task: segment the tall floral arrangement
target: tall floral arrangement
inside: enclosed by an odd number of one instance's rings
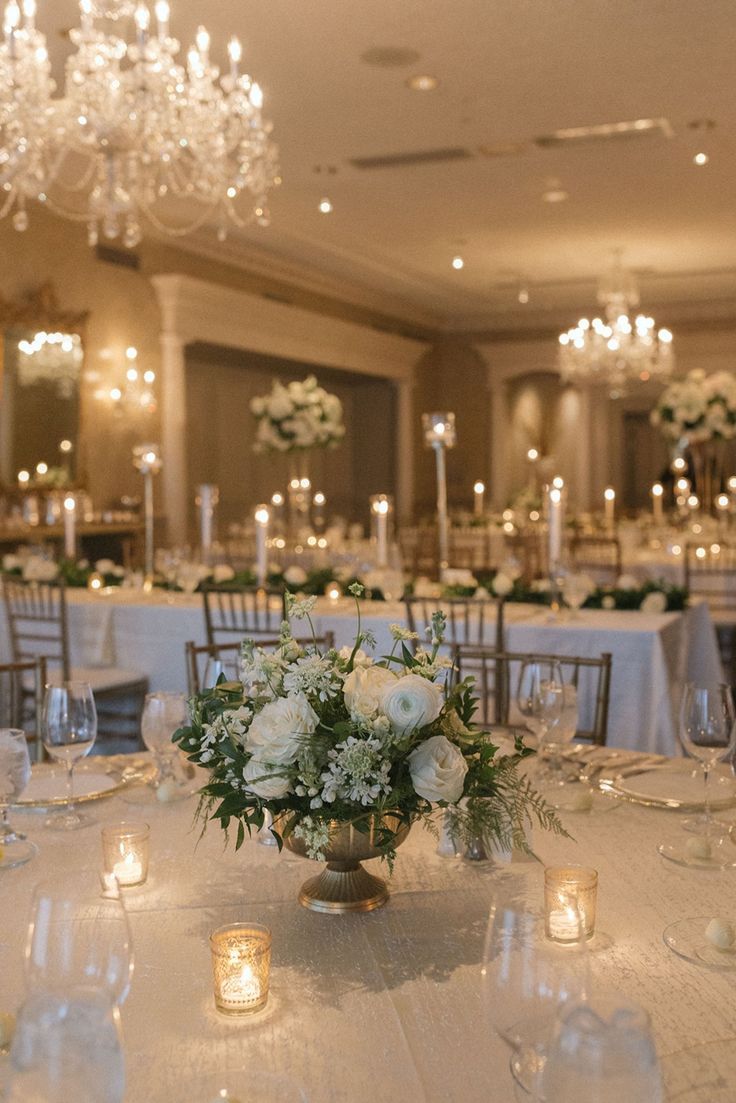
[[[720,371],[707,375],[701,370],[692,370],[685,379],[672,382],[662,394],[650,417],[652,423],[660,428],[665,437],[674,442],[682,441],[691,446],[706,443],[712,440],[730,440],[736,438],[736,374],[728,371]]]
[[[191,760],[209,771],[209,780],[202,790],[201,814],[219,821],[224,830],[236,822],[238,848],[251,829],[261,829],[270,811],[279,844],[292,833],[304,842],[308,856],[322,861],[335,823],[354,825],[367,832],[372,821],[381,823],[377,844],[383,856],[392,860],[399,833],[416,820],[428,821],[437,808],[449,809],[454,833],[461,839],[482,837],[487,844],[526,846],[525,827],[533,821],[561,833],[561,823],[518,768],[528,751],[519,740],[513,753],[501,754],[488,734],[473,726],[474,701],[469,680],[450,688],[446,683],[450,661],[441,655],[445,615],[436,612],[427,646],[411,652],[407,644],[413,634],[398,625],[391,626],[394,643],[391,654],[375,662],[362,648],[373,643],[370,633],[360,630],[360,604],[355,646],[321,653],[316,646],[301,646],[284,621],[278,649],[268,652],[247,641],[243,644],[240,682],[222,682],[191,700],[191,723],[173,736]],[[315,597],[289,603],[290,617],[309,619]],[[358,601],[363,588],[356,584],[350,589]]]
[[[340,400],[320,386],[314,376],[310,375],[304,381],[293,381],[285,385],[277,381],[268,395],[253,398],[249,406],[258,423],[254,447],[255,451],[278,451],[282,452],[337,446],[344,437],[343,410]]]

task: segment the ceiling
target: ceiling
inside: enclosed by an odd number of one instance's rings
[[[268,265],[411,323],[451,330],[479,331],[540,328],[594,309],[596,279],[617,247],[640,277],[644,307],[657,309],[660,323],[703,309],[732,311],[736,297],[736,10],[729,0],[390,0],[172,0],[172,32],[187,45],[200,21],[211,31],[215,56],[233,32],[244,42],[244,62],[263,86],[281,153],[283,184],[274,195],[270,228],[251,227],[230,239],[223,253],[245,264]],[[651,117],[667,118],[674,134],[543,149],[533,139],[560,128]],[[464,149],[470,156],[449,162],[367,170],[352,167],[351,159],[448,148]],[[75,0],[39,0],[39,26],[50,36],[57,65],[67,46],[59,32],[77,22]],[[421,55],[416,63],[392,69],[366,65],[360,55],[374,47],[406,47]],[[415,73],[431,73],[441,82],[434,92],[411,92],[404,81]],[[569,193],[564,202],[546,203],[541,194],[552,186]],[[478,149],[509,144],[516,151],[488,157]],[[717,124],[706,134],[687,125],[704,118]],[[711,158],[705,167],[695,167],[692,156],[703,148]],[[321,197],[328,195],[335,209],[326,216],[317,209]],[[520,281],[529,287],[529,304],[518,303]],[[450,263],[456,254],[466,263],[459,272]],[[315,166],[335,166],[337,173],[315,172]]]

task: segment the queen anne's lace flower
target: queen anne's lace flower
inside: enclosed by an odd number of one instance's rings
[[[342,678],[329,659],[314,654],[298,659],[288,667],[283,679],[283,688],[286,693],[302,693],[309,698],[324,702],[337,695],[342,690]]]
[[[324,802],[331,803],[337,798],[348,800],[366,805],[373,804],[381,795],[390,792],[389,774],[391,762],[384,756],[384,751],[380,741],[373,739],[357,739],[350,735],[346,740],[330,750],[328,768],[322,775],[324,785],[321,796]]]

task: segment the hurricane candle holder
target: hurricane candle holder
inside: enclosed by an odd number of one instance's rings
[[[598,872],[590,868],[569,866],[565,867],[550,867],[545,870],[545,933],[550,940],[561,943],[578,942],[581,932],[586,939],[592,938],[595,929],[598,879]]]
[[[105,873],[114,875],[121,887],[128,887],[145,883],[148,874],[149,856],[149,840],[150,830],[149,825],[144,823],[121,822],[102,828],[103,861]]]
[[[262,1009],[267,1004],[269,989],[271,946],[271,932],[267,927],[257,924],[236,924],[218,928],[210,936],[215,1004],[218,1010],[229,1015],[251,1014]]]
[[[425,445],[435,451],[437,487],[437,507],[440,578],[449,565],[449,537],[447,503],[447,487],[445,451],[456,444],[455,414],[450,412],[438,413],[422,413],[422,423]]]

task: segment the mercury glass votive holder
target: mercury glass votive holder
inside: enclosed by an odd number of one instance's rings
[[[107,874],[113,874],[121,887],[128,887],[145,883],[148,874],[150,829],[148,823],[120,822],[103,827],[102,832],[102,844],[104,869]]]
[[[260,1011],[267,1003],[269,990],[271,947],[271,932],[266,926],[246,923],[219,927],[210,936],[215,1004],[218,1010],[229,1015],[244,1015]]]
[[[545,869],[545,933],[550,940],[561,943],[570,943],[579,941],[581,934],[587,939],[593,936],[595,929],[598,879],[598,873],[595,869],[573,866],[561,867],[549,867]]]

